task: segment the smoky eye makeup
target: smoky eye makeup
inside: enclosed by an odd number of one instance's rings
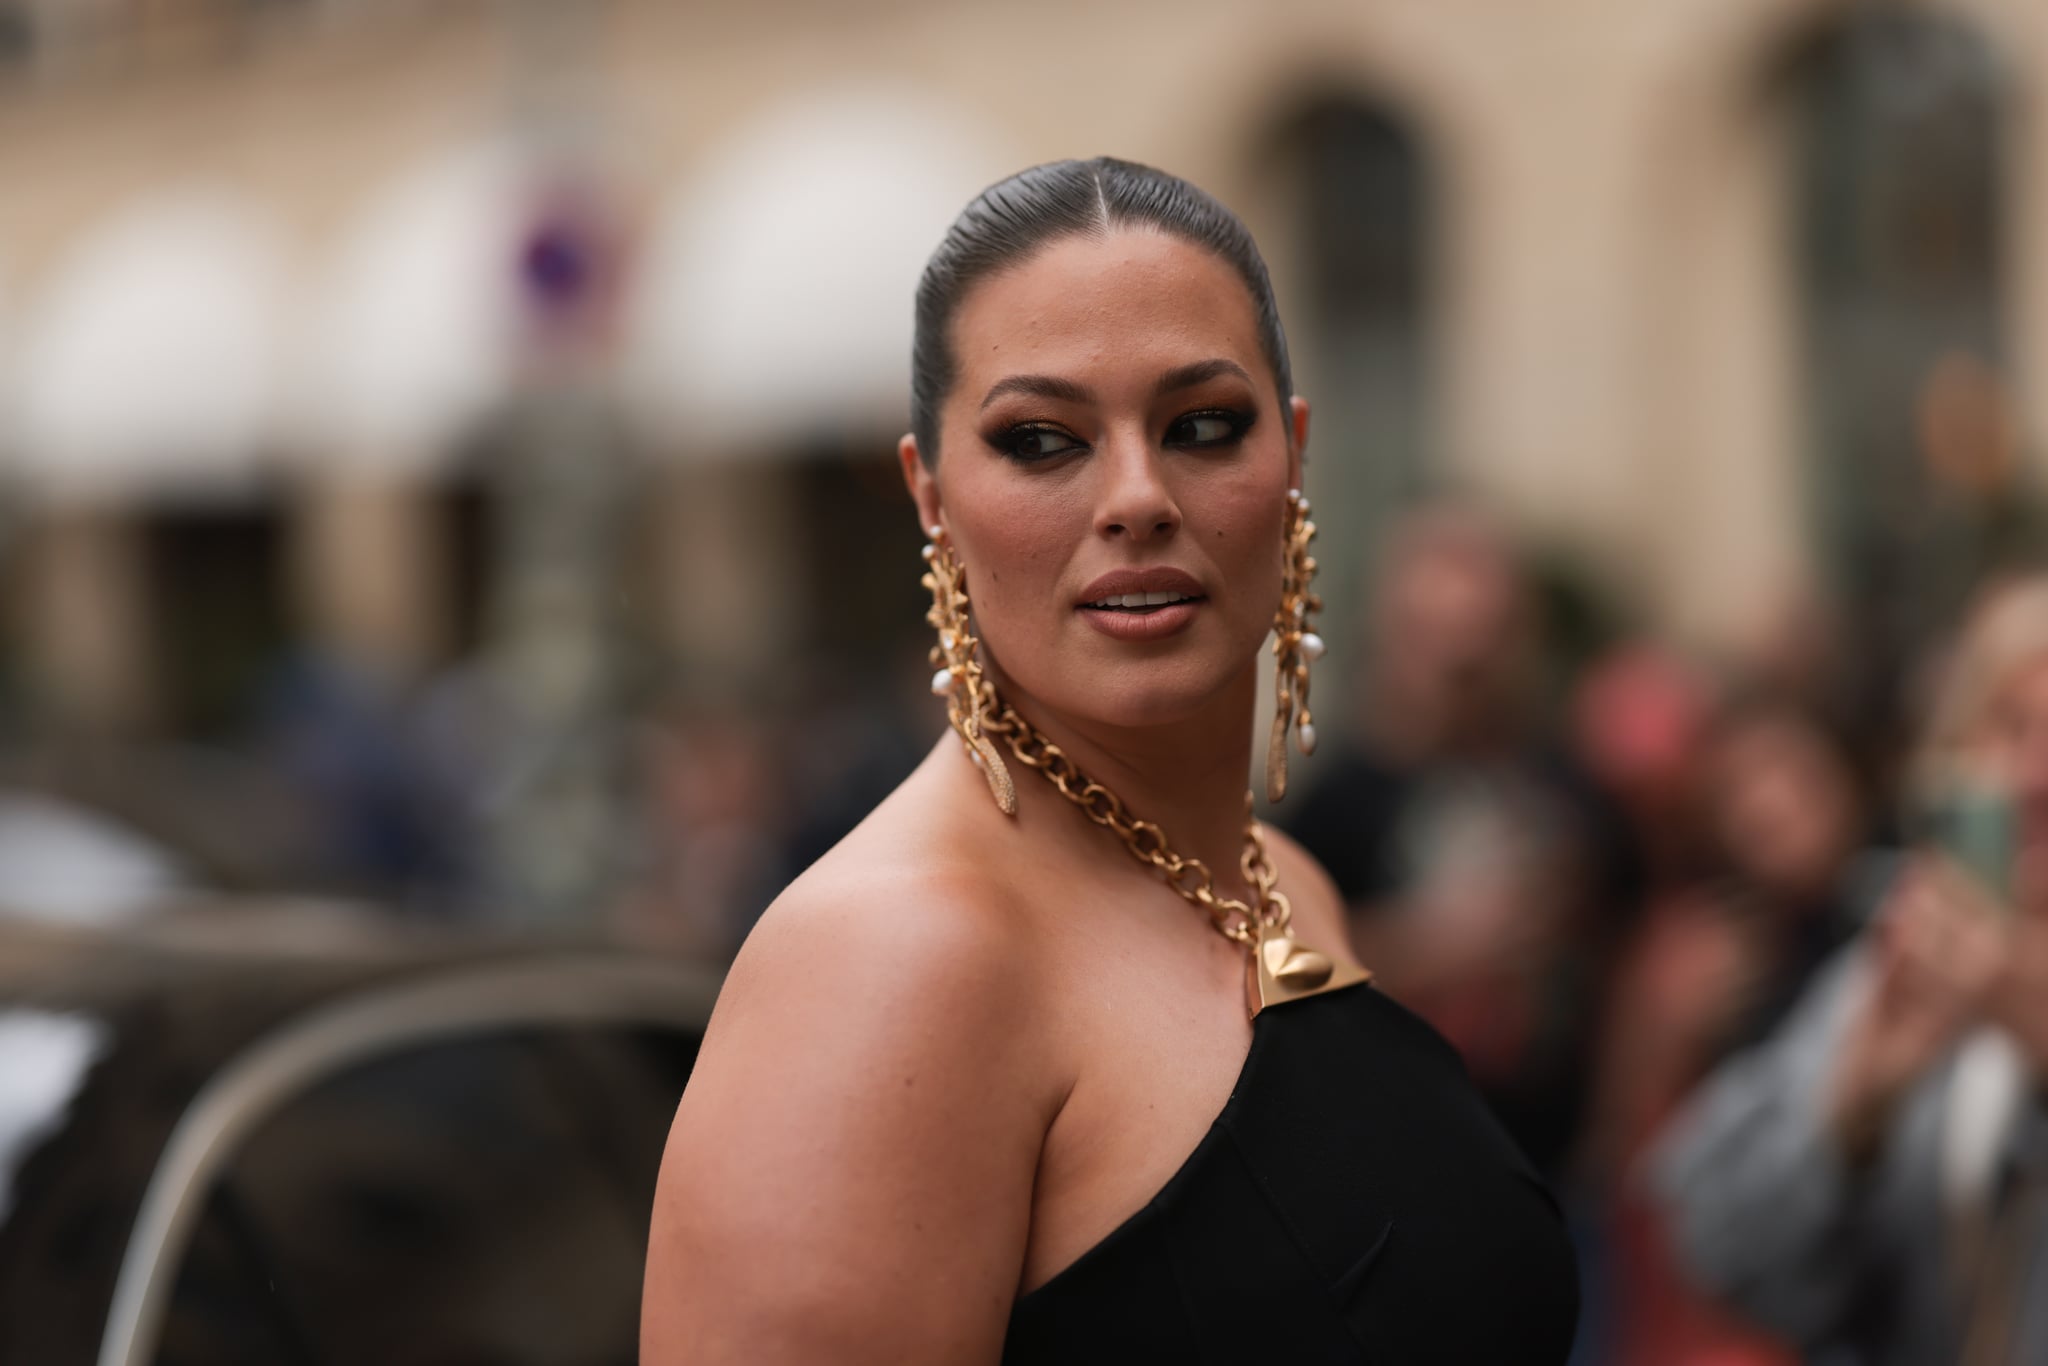
[[[1260,416],[1256,407],[1224,403],[1190,410],[1172,418],[1160,433],[1160,443],[1167,448],[1196,451],[1217,451],[1235,448],[1252,429]],[[1060,423],[1041,418],[996,423],[981,434],[984,442],[996,455],[1021,465],[1042,465],[1088,450],[1090,444]]]
[[[1085,449],[1085,443],[1059,424],[1042,421],[1023,421],[1001,424],[984,434],[984,441],[998,455],[1021,464],[1039,464]]]
[[[1226,405],[1196,410],[1182,415],[1169,424],[1165,436],[1166,444],[1186,449],[1216,449],[1234,446],[1244,438],[1256,423],[1258,416],[1256,409],[1235,407]]]

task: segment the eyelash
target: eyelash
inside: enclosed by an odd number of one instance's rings
[[[1167,445],[1191,450],[1214,450],[1234,445],[1244,438],[1256,421],[1257,412],[1226,408],[1209,408],[1182,414],[1169,425]],[[1001,429],[988,438],[990,445],[1005,458],[1021,464],[1032,465],[1058,459],[1085,449],[1085,444],[1057,424],[1033,421],[1015,424]],[[1201,419],[1221,419],[1230,429],[1223,436],[1204,441],[1174,441],[1169,438],[1173,432]],[[1063,439],[1071,444],[1059,450],[1028,454],[1023,448],[1025,441],[1038,436],[1051,436]]]
[[[1200,419],[1222,419],[1229,428],[1223,436],[1206,441],[1179,443],[1187,447],[1197,449],[1212,449],[1232,445],[1243,439],[1255,423],[1257,411],[1226,408],[1211,408],[1188,413],[1177,419],[1169,431]]]

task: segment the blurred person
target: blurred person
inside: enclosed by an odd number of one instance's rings
[[[1309,411],[1292,389],[1267,272],[1241,222],[1201,191],[1157,170],[1105,158],[1031,168],[982,192],[947,231],[918,289],[912,427],[898,454],[924,528],[943,694],[954,726],[900,787],[771,906],[734,964],[676,1119],[657,1195],[643,1304],[643,1361],[665,1363],[1291,1361],[1355,1359],[1562,1362],[1574,1327],[1574,1266],[1555,1206],[1430,1029],[1373,988],[1345,949],[1341,898],[1309,856],[1249,817],[1251,723],[1267,633],[1277,625],[1287,661],[1310,657],[1308,519],[1298,493]],[[1305,713],[1276,719],[1313,744]]]
[[[1858,710],[1869,681],[1858,676],[1867,671],[1848,642],[1852,624],[1840,606],[1814,586],[1806,585],[1757,598],[1726,642],[1722,664],[1730,675],[1742,679],[1745,687],[1799,709],[1827,726],[1855,758],[1858,771],[1869,779],[1882,771],[1881,752],[1899,743],[1896,725],[1876,735]]]
[[[1384,558],[1370,618],[1369,675],[1358,695],[1358,738],[1329,760],[1288,829],[1329,869],[1345,901],[1354,949],[1458,1047],[1480,1088],[1525,1151],[1547,1174],[1559,1175],[1579,1134],[1604,937],[1627,913],[1638,886],[1637,856],[1613,808],[1539,725],[1536,624],[1526,577],[1506,536],[1475,512],[1449,507],[1424,510],[1398,529]]]
[[[1693,882],[1656,901],[1627,958],[1639,972],[1641,999],[1616,1011],[1616,1034],[1625,1046],[1641,1048],[1652,1041],[1643,1026],[1652,1013],[1683,1040],[1678,1050],[1690,1061],[1673,1069],[1665,1090],[1683,1093],[1709,1065],[1772,1033],[1820,969],[1856,934],[1867,911],[1870,889],[1889,865],[1888,855],[1872,849],[1873,831],[1855,773],[1841,744],[1804,710],[1774,698],[1744,698],[1726,706],[1702,737],[1695,781],[1701,865]],[[1665,1106],[1652,1104],[1632,1131],[1639,1137],[1661,1120]]]
[[[806,700],[792,729],[795,742],[786,758],[794,779],[793,818],[781,849],[784,884],[838,844],[915,769],[927,749],[926,716],[907,704],[923,701],[924,689],[918,685],[930,677],[929,665],[909,654],[879,678],[845,663],[823,664],[805,674],[833,680]]]
[[[643,728],[637,747],[645,803],[644,861],[624,902],[616,925],[627,937],[710,959],[727,960],[786,877],[781,854],[789,795],[779,777],[781,756],[761,725],[721,709],[681,710],[663,722]]]
[[[426,747],[419,744],[411,709],[415,702],[395,681],[337,651],[307,648],[286,657],[270,677],[265,693],[264,734],[267,749],[289,783],[307,802],[315,877],[325,883],[392,899],[409,909],[447,915],[460,907],[465,890],[464,830],[460,808],[446,800]]]
[[[1629,641],[1607,652],[1588,667],[1571,692],[1570,705],[1573,751],[1589,776],[1614,802],[1630,831],[1647,891],[1689,880],[1697,870],[1697,833],[1693,800],[1699,761],[1714,704],[1714,688],[1704,673],[1675,651],[1651,641]]]
[[[1727,703],[1697,739],[1689,776],[1701,868],[1652,899],[1645,920],[1619,957],[1603,1040],[1590,1163],[1603,1173],[1631,1171],[1688,1092],[1728,1053],[1769,1033],[1825,960],[1853,934],[1869,860],[1861,857],[1868,835],[1860,790],[1843,749],[1803,709],[1776,698],[1756,696]],[[1771,1363],[1789,1360],[1786,1347],[1746,1326],[1697,1292],[1676,1267],[1663,1219],[1638,1186],[1623,1179],[1611,1187],[1613,1363],[1657,1366],[1709,1361]]]
[[[1916,798],[1931,801],[1967,782],[2006,834],[1982,860],[1961,825],[1936,825],[1878,898],[1876,911],[1765,1041],[1725,1063],[1673,1124],[1655,1156],[1655,1181],[1685,1263],[1702,1285],[1815,1355],[1863,1363],[2016,1363],[2048,1360],[2048,864],[2048,577],[2028,576],[1983,592],[1959,636],[1915,770]]]

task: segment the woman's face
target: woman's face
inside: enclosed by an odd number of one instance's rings
[[[1993,774],[2011,794],[2018,821],[2019,858],[2014,873],[2015,899],[2023,909],[2048,917],[2048,655],[2017,665],[1991,699],[1983,742]]]
[[[1742,721],[1716,739],[1707,760],[1709,816],[1716,835],[1735,868],[1764,889],[1796,899],[1824,893],[1835,884],[1843,861],[1852,853],[1857,832],[1854,781],[1841,759],[1808,724],[1789,716],[1768,714]]]
[[[911,437],[903,442],[904,468],[925,525],[943,525],[964,565],[978,635],[1011,694],[1068,717],[1118,727],[1186,720],[1254,679],[1255,659],[1279,599],[1286,492],[1297,485],[1307,413],[1300,399],[1281,406],[1248,290],[1228,264],[1202,248],[1157,231],[1125,230],[1102,237],[1065,237],[973,287],[955,313],[951,336],[957,378],[939,413],[941,454],[934,472],[920,464]]]

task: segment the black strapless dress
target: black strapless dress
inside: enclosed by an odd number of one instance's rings
[[[1267,1008],[1256,1018],[1250,1052],[1227,1106],[1176,1174],[1148,1204],[1068,1267],[1015,1303],[1002,1360],[1010,1366],[1182,1363],[1210,1366],[1424,1366],[1559,1366],[1568,1356],[1579,1306],[1575,1260],[1556,1201],[1473,1089],[1456,1054],[1429,1026],[1371,986],[1363,984]]]

